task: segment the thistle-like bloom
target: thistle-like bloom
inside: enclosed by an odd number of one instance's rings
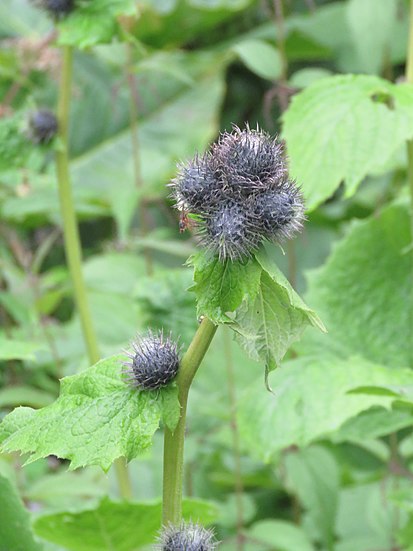
[[[67,16],[70,12],[74,10],[75,6],[75,0],[32,0],[33,3],[48,12],[53,18],[57,19],[61,19]]]
[[[244,131],[235,126],[233,133],[224,133],[214,148],[214,152],[220,163],[228,184],[233,192],[248,195],[258,191],[276,186],[286,178],[287,173],[282,144],[266,133],[258,130],[251,130],[247,125]]]
[[[159,551],[212,551],[216,548],[213,533],[198,524],[188,523],[183,523],[179,526],[169,526],[163,529],[160,538],[159,545],[155,548]]]
[[[304,217],[304,205],[303,198],[297,185],[288,178],[288,172],[282,144],[268,134],[259,130],[252,130],[247,126],[242,130],[235,126],[233,133],[224,133],[217,142],[202,156],[197,156],[190,162],[181,166],[178,175],[171,184],[176,205],[185,215],[194,213],[197,230],[205,247],[218,256],[221,262],[228,260],[237,261],[251,257],[265,239],[277,242],[290,238],[302,228]]]
[[[222,183],[220,179],[218,168],[212,156],[207,153],[203,156],[197,156],[189,163],[180,165],[177,177],[172,181],[171,185],[174,189],[173,197],[175,198],[179,207],[195,214],[199,214],[210,208],[218,203],[222,195]]]
[[[202,233],[203,242],[206,247],[219,256],[220,260],[222,261],[228,258],[233,261],[242,259],[251,256],[251,253],[257,249],[261,241],[261,237],[252,210],[248,211],[241,203],[237,203],[233,201],[226,200],[219,207],[206,217],[205,226]]]
[[[124,362],[125,368],[126,380],[133,386],[145,390],[155,390],[165,386],[173,380],[177,374],[180,362],[178,344],[171,339],[171,335],[165,337],[163,331],[159,331],[155,334],[149,331],[146,337],[138,337],[132,344],[133,352],[127,354],[130,359],[130,362]]]
[[[263,233],[267,239],[271,240],[280,241],[291,238],[302,229],[305,218],[303,197],[298,187],[291,182],[287,182],[277,190],[271,190],[260,194],[253,198],[253,206],[256,218],[262,226]]]
[[[58,123],[54,114],[50,110],[42,109],[31,114],[29,121],[29,133],[30,137],[35,143],[44,144],[50,142],[57,132],[58,128]]]

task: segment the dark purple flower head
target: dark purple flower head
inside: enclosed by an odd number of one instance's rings
[[[52,138],[56,135],[58,128],[58,123],[55,115],[50,110],[42,109],[31,114],[29,121],[29,131],[31,139],[36,143],[44,144],[50,142]]]
[[[50,15],[56,19],[61,19],[67,16],[70,12],[74,10],[75,6],[75,0],[32,0],[32,2],[47,11]]]
[[[282,144],[266,133],[258,130],[252,130],[247,126],[243,131],[236,127],[232,133],[224,133],[214,148],[214,154],[218,158],[227,182],[233,192],[245,195],[251,194],[261,190],[276,186],[284,181],[287,175],[287,170],[285,162]]]
[[[176,200],[178,208],[184,209],[192,213],[198,214],[218,203],[222,194],[222,184],[216,164],[212,156],[206,153],[204,156],[196,156],[193,160],[188,163],[180,165],[178,175],[170,184],[173,189],[172,197]]]
[[[298,187],[293,182],[287,182],[283,186],[276,190],[270,190],[263,193],[259,194],[253,198],[253,208],[256,218],[262,227],[263,233],[267,239],[271,240],[280,241],[291,238],[302,229],[303,223],[305,219],[304,210],[304,203],[302,195]]]
[[[213,551],[216,547],[216,543],[214,543],[214,537],[212,532],[197,524],[183,522],[178,526],[169,526],[163,529],[160,538],[159,546],[156,548],[160,551]]]
[[[130,384],[143,390],[154,390],[165,386],[173,380],[177,374],[180,362],[178,344],[172,340],[170,335],[165,337],[162,330],[155,333],[149,332],[147,336],[143,337],[139,337],[132,343],[133,351],[127,354],[131,361],[123,363],[128,368],[124,371]]]
[[[226,259],[235,260],[240,260],[244,258],[248,258],[259,246],[261,239],[253,214],[244,208],[242,204],[229,200],[225,200],[219,207],[206,217],[202,233],[204,245],[219,257],[221,261]]]
[[[278,242],[291,237],[301,229],[304,219],[304,207],[303,198],[296,184],[288,178],[287,166],[282,144],[268,134],[259,130],[252,130],[247,126],[242,130],[235,126],[233,132],[222,134],[217,143],[211,146],[205,155],[195,158],[190,162],[181,166],[178,175],[172,183],[176,206],[181,209],[183,220],[190,213],[196,214],[196,226],[205,246],[220,258],[222,262],[226,260],[237,261],[251,257],[265,239]]]

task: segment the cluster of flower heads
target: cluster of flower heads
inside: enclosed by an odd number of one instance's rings
[[[159,545],[157,545],[155,549],[162,551],[213,551],[216,547],[213,533],[198,524],[182,522],[179,526],[169,526],[163,529],[159,539]]]
[[[233,133],[223,133],[216,144],[212,145],[204,155],[196,157],[188,163],[181,165],[177,176],[171,184],[176,205],[182,212],[195,215],[196,225],[204,245],[214,253],[218,255],[220,260],[239,260],[250,257],[259,247],[264,240],[279,242],[290,238],[301,229],[304,219],[304,205],[303,198],[297,185],[289,179],[287,167],[282,144],[266,133],[259,130],[252,130],[247,126],[242,130],[235,126]]]
[[[46,109],[41,109],[30,114],[29,123],[29,136],[34,143],[43,144],[50,142],[56,134],[58,129],[58,123],[55,115],[50,111]]]
[[[126,379],[131,385],[142,390],[156,390],[165,386],[173,380],[177,374],[180,365],[179,348],[177,342],[172,340],[171,335],[165,336],[162,330],[155,333],[149,331],[146,336],[139,336],[132,344],[133,351],[126,353],[130,361],[124,362]]]
[[[61,19],[67,16],[71,12],[75,9],[75,0],[31,0],[35,5],[45,10],[51,16],[55,19]]]

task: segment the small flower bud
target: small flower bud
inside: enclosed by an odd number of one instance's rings
[[[256,222],[242,205],[230,200],[226,200],[219,208],[206,217],[203,235],[203,243],[214,253],[218,254],[221,261],[228,259],[233,260],[239,260],[246,257],[250,257],[253,251],[257,249],[261,241],[261,237],[255,228]]]
[[[57,120],[54,114],[50,110],[42,109],[31,114],[29,121],[29,133],[31,138],[35,143],[44,144],[50,142],[57,132],[58,128]]]
[[[131,361],[123,363],[127,368],[124,372],[127,376],[127,380],[132,386],[137,387],[143,390],[154,390],[165,386],[173,380],[177,374],[180,362],[178,347],[177,343],[172,340],[170,335],[165,337],[162,330],[155,334],[150,331],[146,337],[139,337],[136,341],[132,343],[133,352],[127,354]]]
[[[213,551],[216,547],[216,543],[214,543],[214,537],[212,531],[210,531],[198,524],[188,523],[181,523],[179,527],[173,526],[169,526],[163,529],[160,538],[160,544],[155,548],[161,551]]]
[[[258,130],[252,130],[247,126],[243,131],[236,127],[232,133],[224,133],[214,148],[214,153],[219,160],[226,178],[229,187],[236,193],[247,195],[263,189],[279,185],[286,177],[287,173],[282,144],[266,133]]]
[[[190,162],[181,165],[177,176],[170,185],[174,188],[172,195],[175,199],[179,208],[186,210],[192,213],[198,214],[203,212],[211,207],[218,202],[222,192],[221,190],[222,186],[217,169],[211,156],[205,155],[201,157],[197,156]]]
[[[301,230],[304,220],[304,204],[303,199],[298,187],[294,183],[290,182],[276,190],[272,190],[259,194],[253,198],[255,215],[262,227],[263,234],[267,239],[272,240],[279,241],[292,238],[294,234]]]
[[[32,2],[42,8],[50,14],[53,18],[60,19],[66,17],[75,7],[75,0],[32,0]]]

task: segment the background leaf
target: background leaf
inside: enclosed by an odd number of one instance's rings
[[[372,76],[358,75],[332,76],[318,81],[294,97],[289,108],[284,116],[284,128],[283,133],[286,140],[292,175],[301,186],[307,201],[307,208],[311,210],[330,197],[343,180],[346,185],[346,196],[351,197],[366,174],[377,173],[404,143],[413,136],[413,86],[408,84],[398,85]]]
[[[41,545],[35,541],[34,537],[31,530],[29,515],[22,502],[16,490],[8,479],[0,475],[0,551],[40,551],[43,549]]]

